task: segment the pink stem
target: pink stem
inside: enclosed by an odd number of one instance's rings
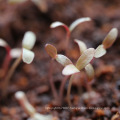
[[[4,71],[4,76],[5,76],[8,70],[9,64],[10,66],[11,58],[12,58],[10,54],[11,49],[8,45],[5,49],[6,49],[7,54],[4,60],[2,67]]]
[[[49,71],[48,77],[50,84],[50,85],[53,95],[56,101],[58,99],[58,95],[54,84],[53,81],[53,60],[51,60]]]

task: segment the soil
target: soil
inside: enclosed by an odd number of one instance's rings
[[[59,27],[55,29],[50,29],[50,24],[55,21],[60,21],[64,23],[69,26],[73,21],[79,18],[84,17],[91,17],[92,21],[84,23],[78,26],[71,34],[69,45],[69,51],[67,55],[74,63],[80,55],[78,47],[74,41],[74,39],[78,39],[84,41],[88,47],[96,48],[102,42],[104,38],[110,30],[114,27],[118,28],[119,33],[120,31],[120,0],[54,0],[46,0],[43,8],[37,6],[29,0],[25,2],[17,4],[10,4],[5,0],[0,0],[0,38],[1,38],[7,41],[9,45],[13,48],[21,47],[22,39],[26,31],[33,31],[37,37],[37,41],[33,50],[35,53],[35,58],[33,62],[29,65],[22,62],[20,63],[10,81],[8,89],[7,88],[8,94],[4,100],[0,95],[0,120],[27,120],[29,116],[27,115],[14,97],[14,93],[18,91],[24,91],[27,97],[31,104],[35,107],[37,112],[45,115],[50,114],[61,120],[120,120],[119,116],[115,119],[111,119],[115,114],[120,112],[120,46],[120,33],[118,36],[116,41],[112,47],[108,49],[106,55],[98,59],[94,60],[93,64],[95,71],[95,77],[93,81],[89,83],[86,79],[86,75],[83,71],[77,76],[73,82],[71,93],[71,98],[73,107],[80,108],[79,110],[73,109],[67,109],[68,106],[66,98],[66,94],[68,86],[69,78],[64,87],[64,94],[62,100],[58,95],[59,100],[57,102],[55,99],[49,83],[49,79],[52,79],[55,85],[57,92],[59,92],[60,87],[61,83],[65,78],[62,74],[63,67],[53,60],[53,64],[51,67],[51,58],[47,54],[44,48],[45,44],[48,43],[55,45],[58,51],[58,53],[65,54],[63,47],[66,34],[65,30],[63,28]],[[5,50],[1,46],[0,51],[0,65],[2,70],[2,65],[4,58],[6,54]],[[1,90],[4,79],[0,79],[0,88]],[[48,76],[52,70],[53,71],[52,76]],[[47,107],[54,108],[49,110],[45,108]],[[13,59],[9,68],[15,60]],[[60,99],[60,103],[58,102]]]

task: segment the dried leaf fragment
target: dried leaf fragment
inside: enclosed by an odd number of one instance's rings
[[[72,64],[71,60],[65,56],[60,54],[58,54],[56,58],[56,61],[60,63],[61,65],[65,66],[71,64]]]
[[[96,48],[94,57],[97,58],[101,57],[106,54],[106,50],[105,50],[103,45],[100,45]]]
[[[89,82],[93,80],[94,76],[94,69],[92,65],[90,64],[89,64],[85,66],[85,70],[87,74],[88,78],[88,80]]]
[[[65,75],[70,75],[80,72],[73,64],[70,64],[68,65],[63,69],[62,74]]]
[[[82,53],[82,54],[77,61],[76,66],[79,70],[83,69],[86,65],[90,63],[94,56],[95,50],[94,48],[90,48],[86,50]]]
[[[50,44],[46,44],[45,47],[45,49],[49,56],[55,59],[57,55],[57,50],[54,46]]]
[[[112,46],[116,39],[118,35],[118,31],[117,28],[113,28],[108,34],[105,38],[102,43],[105,49],[110,48]]]

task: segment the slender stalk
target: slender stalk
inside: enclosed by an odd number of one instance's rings
[[[50,83],[51,91],[52,89],[53,96],[55,99],[56,101],[58,98],[58,96],[57,91],[53,82],[53,60],[51,60],[49,71],[48,78]]]
[[[74,76],[73,74],[70,78],[68,86],[67,95],[67,99],[69,107],[73,106],[72,105],[71,103],[70,96],[71,88]]]
[[[6,97],[8,91],[7,90],[10,80],[15,70],[20,63],[22,59],[22,55],[18,58],[17,58],[13,64],[8,72],[8,74],[5,79],[3,84],[2,93],[2,97]]]
[[[69,77],[70,76],[66,76],[66,78],[65,76],[63,80],[62,80],[59,93],[61,101],[62,101],[63,97],[64,89],[65,84]]]
[[[70,38],[70,32],[68,28],[67,32],[66,39],[65,45],[66,43],[65,48],[65,53],[67,56],[68,51],[68,47]]]
[[[9,46],[5,48],[7,53],[7,55],[6,55],[3,63],[2,68],[4,72],[3,78],[5,76],[8,70],[11,60],[11,55],[10,54],[11,48]]]

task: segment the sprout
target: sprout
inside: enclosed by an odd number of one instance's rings
[[[8,70],[8,74],[5,79],[3,87],[3,91],[2,89],[3,93],[2,93],[4,98],[4,95],[5,97],[7,93],[7,89],[9,84],[10,79],[12,76],[15,70],[20,63],[23,58],[23,62],[28,63],[26,64],[30,64],[33,60],[34,56],[34,54],[31,50],[33,47],[35,43],[36,39],[36,37],[34,33],[29,31],[25,33],[22,43],[22,52],[20,52],[20,49],[13,49],[10,53],[10,55],[14,57],[18,57],[11,67],[9,71]],[[16,50],[18,51],[15,51]]]
[[[108,34],[105,38],[102,43],[102,45],[100,45],[96,48],[95,57],[96,58],[102,57],[102,56],[106,54],[106,49],[110,48],[112,46],[116,39],[118,35],[118,31],[117,28],[113,28]]]
[[[85,18],[80,18],[74,21],[69,27],[63,23],[58,21],[54,22],[50,25],[51,28],[55,28],[60,26],[64,28],[65,29],[67,33],[66,36],[65,49],[65,53],[67,53],[69,40],[70,39],[70,35],[73,30],[80,24],[84,22],[92,20],[88,17],[83,17]]]
[[[52,116],[50,115],[44,115],[37,113],[35,109],[28,101],[26,96],[24,92],[20,91],[19,91],[15,93],[15,98],[17,99],[24,110],[30,117],[30,119],[37,120],[52,120]]]
[[[71,75],[72,75],[70,79],[70,83],[69,81],[67,96],[68,100],[68,103],[71,107],[70,96],[70,92],[73,79],[73,77],[75,74],[80,72],[81,69],[82,71],[83,67],[84,69],[86,65],[90,63],[94,56],[95,50],[92,48],[88,48],[90,49],[85,50],[82,54],[77,61],[76,66],[74,66],[70,59],[63,55],[59,54],[56,55],[56,54],[55,55],[58,57],[55,57],[56,61],[62,65],[63,67],[64,65],[64,68],[62,72],[63,75],[68,75],[66,76]],[[49,47],[50,45],[50,43],[48,46],[48,43],[45,47],[45,48],[47,51],[47,53],[52,53],[48,51],[52,51],[54,47],[54,49],[56,52],[53,53],[56,53],[57,53],[57,50],[56,49],[52,44],[51,46],[53,47]],[[48,55],[52,56],[51,54]],[[52,48],[52,50],[50,49]]]

